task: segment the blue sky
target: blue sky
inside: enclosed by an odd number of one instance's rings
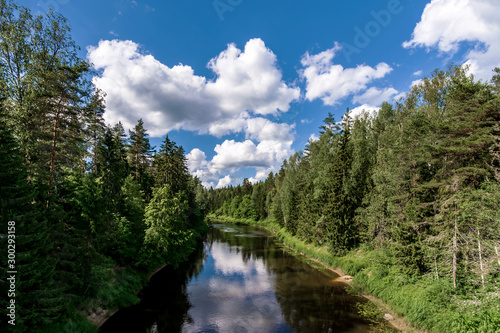
[[[318,128],[330,111],[338,121],[349,106],[357,115],[363,109],[374,112],[382,101],[401,97],[417,81],[437,68],[444,68],[449,62],[470,64],[471,72],[480,79],[490,80],[493,67],[500,66],[500,13],[498,0],[380,0],[333,1],[191,0],[177,1],[109,0],[103,1],[47,0],[43,1],[22,1],[35,12],[44,12],[50,6],[68,18],[72,27],[72,36],[81,49],[81,57],[93,62],[98,73],[94,80],[95,84],[106,92],[107,112],[105,118],[111,125],[121,120],[128,129],[142,117],[149,131],[152,144],[158,147],[166,134],[185,148],[191,172],[202,180],[205,186],[222,186],[241,183],[244,177],[254,180],[265,179],[269,171],[276,171],[292,152],[302,150],[312,135],[318,135]]]

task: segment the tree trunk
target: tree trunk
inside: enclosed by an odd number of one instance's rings
[[[93,161],[92,172],[97,178],[97,155],[96,157],[97,151],[97,140],[98,142],[97,134],[97,130],[94,130],[93,135],[93,141],[94,139],[93,146]]]
[[[139,168],[139,158],[138,147],[137,150],[135,157],[135,165],[136,171],[135,169],[136,181],[140,182],[139,181],[139,176],[138,178],[139,172],[138,174]]]
[[[416,164],[414,161],[413,166],[413,181],[412,179],[413,186],[413,190],[412,188],[413,196],[412,194],[413,199],[415,199],[416,193],[415,188],[417,187],[416,182]]]
[[[436,279],[439,280],[439,275],[437,265],[437,260],[435,255],[435,269]]]
[[[480,239],[480,232],[478,228],[477,232],[478,236],[478,242],[479,258],[481,274],[482,284],[483,288],[485,287],[484,276],[483,266],[482,257],[482,253]]]
[[[52,192],[52,187],[54,180],[55,169],[56,147],[57,140],[58,134],[58,130],[59,116],[61,109],[61,104],[59,104],[56,114],[55,114],[53,130],[53,137],[51,151],[50,163],[49,172],[50,175],[49,182],[48,196],[51,197],[50,196]],[[47,200],[46,206],[48,209],[49,205],[49,199],[50,201],[49,197]]]
[[[497,246],[495,246],[495,251],[497,255],[498,264],[500,265],[500,257],[499,250]]]
[[[453,243],[453,282],[454,288],[457,288],[457,228],[456,211],[455,213],[455,219]]]

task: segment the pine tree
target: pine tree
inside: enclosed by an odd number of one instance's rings
[[[280,172],[279,180],[277,183],[277,191],[279,194],[279,208],[281,211],[283,221],[283,225],[290,233],[295,234],[297,230],[298,219],[299,215],[298,213],[297,188],[297,174],[301,158],[301,152],[293,154],[286,162],[285,160]]]
[[[95,91],[88,106],[87,114],[88,120],[88,125],[86,129],[88,139],[87,140],[92,156],[92,172],[96,177],[98,176],[97,167],[98,163],[97,161],[98,147],[99,141],[104,135],[106,128],[104,121],[103,116],[105,110],[104,93],[96,88]]]
[[[184,150],[181,145],[178,147],[175,142],[169,139],[168,134],[162,144],[158,153],[154,157],[155,179],[155,187],[161,187],[167,184],[174,193],[184,190],[187,190],[187,184],[189,176],[187,169],[187,163],[184,154]]]
[[[87,154],[87,129],[97,110],[92,105],[94,91],[86,76],[90,66],[76,54],[78,50],[71,38],[69,26],[65,18],[50,11],[45,15],[32,16],[28,9],[0,1],[0,62],[8,67],[2,66],[2,75],[6,77],[7,87],[3,91],[7,92],[9,121],[22,152],[24,164],[26,168],[28,184],[34,188],[33,204],[43,204],[45,208],[43,216],[46,222],[52,246],[47,248],[49,263],[45,266],[54,270],[48,276],[53,278],[54,283],[50,290],[58,291],[64,298],[57,312],[71,303],[74,298],[71,293],[81,294],[87,269],[83,264],[88,263],[81,254],[89,253],[87,244],[86,231],[72,206],[75,195],[72,191],[71,179],[74,174],[84,174],[86,167],[85,158]],[[48,311],[46,316],[39,319],[51,317]],[[50,297],[46,297],[48,307]]]
[[[133,175],[135,180],[141,185],[142,190],[145,194],[146,201],[148,201],[152,191],[150,190],[153,180],[150,172],[150,168],[152,160],[152,150],[148,136],[147,131],[144,127],[144,123],[142,119],[140,119],[134,129],[129,131],[129,143],[127,151],[131,174]]]
[[[11,128],[7,123],[7,116],[4,106],[4,98],[0,97],[0,164],[2,168],[0,172],[0,190],[2,194],[0,202],[1,223],[2,227],[0,240],[5,259],[7,256],[7,245],[8,239],[14,240],[16,255],[12,261],[3,261],[0,268],[2,278],[0,278],[3,295],[8,295],[7,271],[16,271],[16,295],[14,299],[16,303],[16,327],[21,330],[45,324],[57,319],[62,308],[61,297],[61,290],[54,284],[54,259],[50,257],[51,245],[49,238],[50,230],[42,213],[43,207],[34,202],[34,188],[27,181],[27,177],[21,152],[11,132]],[[7,298],[2,296],[2,326],[12,318],[7,317]],[[10,225],[9,230],[15,233],[7,232]]]
[[[130,169],[127,159],[127,137],[123,126],[121,122],[118,122],[112,129],[113,136],[115,141],[115,145],[118,150],[119,164],[119,170],[118,172],[123,179],[126,178],[129,173]]]
[[[330,182],[328,190],[328,202],[325,209],[325,216],[327,223],[328,236],[330,240],[331,250],[337,253],[341,253],[350,248],[354,243],[355,230],[353,218],[354,214],[353,203],[347,192],[347,188],[352,161],[352,149],[350,143],[351,134],[349,113],[347,112],[342,125],[342,132],[337,135],[336,149],[332,164],[329,169]]]

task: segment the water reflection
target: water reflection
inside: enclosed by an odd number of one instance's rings
[[[153,277],[149,287],[144,290],[141,304],[119,312],[102,327],[101,332],[242,332],[247,333],[262,332],[368,332],[368,325],[357,314],[355,303],[359,301],[346,293],[342,284],[332,282],[337,276],[333,272],[315,269],[303,261],[288,253],[267,234],[261,230],[250,227],[221,225],[214,225],[206,240],[189,263],[176,270],[167,267]]]

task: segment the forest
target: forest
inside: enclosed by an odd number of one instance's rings
[[[91,84],[95,71],[90,63],[78,56],[79,48],[72,39],[69,22],[59,13],[36,14],[12,1],[0,0],[0,205],[2,258],[8,258],[8,245],[15,245],[15,261],[0,261],[0,287],[2,295],[9,295],[11,271],[15,271],[15,298],[0,297],[1,314],[0,330],[18,332],[96,332],[96,326],[89,319],[106,311],[138,303],[137,291],[146,284],[149,274],[162,265],[176,266],[185,261],[209,229],[204,218],[263,226],[274,231],[285,244],[332,267],[341,267],[367,292],[383,300],[417,328],[439,332],[500,332],[500,68],[496,68],[491,82],[477,81],[462,65],[434,71],[398,101],[383,103],[379,111],[351,117],[348,109],[342,120],[327,114],[316,141],[310,140],[306,147],[285,160],[279,171],[254,184],[246,178],[241,185],[216,189],[203,187],[200,180],[189,173],[184,149],[167,136],[159,148],[152,147],[142,118],[127,134],[122,123],[107,125],[104,120],[106,93]],[[8,317],[13,298],[17,316]]]
[[[186,259],[207,230],[197,197],[202,188],[200,181],[188,174],[184,149],[167,137],[158,151],[151,147],[142,119],[127,135],[121,123],[109,127],[104,122],[104,93],[95,88],[90,81],[93,71],[91,65],[77,56],[78,49],[71,37],[69,24],[63,16],[54,12],[43,15],[34,15],[27,9],[12,2],[1,0],[0,5],[0,180],[1,243],[2,258],[7,258],[7,242],[15,249],[15,259],[1,261],[1,332],[92,332],[96,330],[85,317],[110,309],[131,305],[138,301],[136,294],[146,281],[148,273],[160,266],[167,264],[175,266]],[[16,271],[14,290],[7,278],[7,271]],[[7,315],[13,299],[17,316]]]
[[[392,104],[385,102],[376,114],[365,113],[352,119],[348,111],[338,123],[330,113],[323,122],[318,141],[310,140],[305,149],[290,156],[276,174],[270,173],[266,180],[253,184],[247,179],[239,186],[205,190],[205,195],[211,217],[230,221],[264,225],[274,230],[285,243],[335,267],[339,266],[355,277],[367,291],[387,302],[415,326],[440,332],[500,332],[500,69],[496,69],[492,82],[476,81],[466,68],[452,65],[445,70],[436,70],[401,99]],[[322,250],[327,253],[327,258],[317,254]]]

